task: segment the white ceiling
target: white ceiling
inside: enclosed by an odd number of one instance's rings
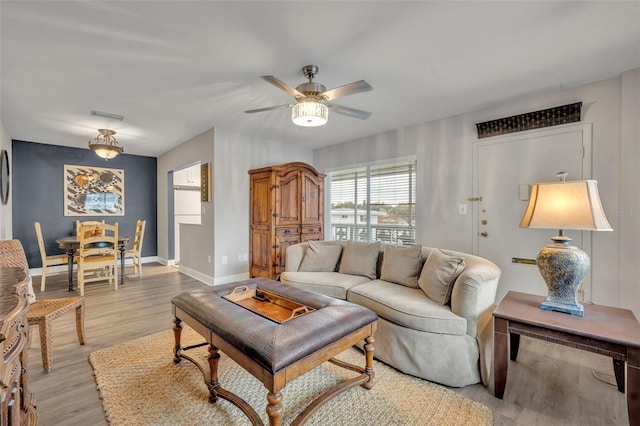
[[[84,148],[100,127],[115,129],[126,153],[157,156],[213,126],[313,148],[351,140],[486,107],[507,101],[617,76],[624,70],[640,67],[640,1],[563,2],[539,1],[402,2],[398,1],[355,2],[135,1],[0,1],[0,114],[12,139]],[[300,68],[310,63],[321,67],[316,81],[331,89],[364,78],[375,90],[342,98],[334,103],[373,112],[372,117],[365,121],[330,113],[328,125],[318,128],[301,128],[292,124],[288,109],[245,115],[244,110],[289,103],[293,98],[259,78],[263,75],[274,75],[293,87],[306,81]],[[90,116],[91,109],[126,116],[123,122]]]

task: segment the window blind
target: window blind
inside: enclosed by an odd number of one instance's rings
[[[372,164],[360,167],[330,172],[330,209],[331,239],[340,240],[369,241],[379,241],[397,244],[415,244],[416,160]]]

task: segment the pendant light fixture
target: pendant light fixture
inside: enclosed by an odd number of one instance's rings
[[[89,141],[89,148],[94,151],[96,155],[106,160],[114,158],[124,151],[123,147],[119,145],[114,136],[117,132],[109,129],[98,129],[99,134],[91,141]]]

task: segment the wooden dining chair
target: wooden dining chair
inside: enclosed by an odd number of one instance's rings
[[[52,336],[53,320],[68,312],[75,310],[76,316],[76,332],[80,345],[84,345],[85,341],[84,320],[84,297],[72,297],[36,300],[34,294],[30,294],[27,298],[30,303],[26,317],[29,325],[28,332],[28,341],[30,346],[32,338],[33,327],[38,326],[40,339],[43,368],[45,375],[52,370]],[[20,267],[28,273],[29,268],[27,259],[20,240],[2,240],[0,244],[0,267]],[[29,291],[33,293],[32,287]]]
[[[131,248],[125,250],[125,258],[132,258],[134,269],[134,273],[136,273],[138,277],[142,277],[141,257],[143,240],[146,224],[146,220],[137,220],[134,238],[133,243]]]
[[[80,234],[80,229],[81,225],[97,225],[104,224],[105,222],[105,220],[99,221],[84,221],[76,220],[76,235],[79,236]]]
[[[39,222],[35,222],[35,229],[42,261],[41,290],[42,293],[45,289],[46,278],[48,272],[47,270],[48,266],[63,265],[68,264],[68,258],[67,254],[47,255],[44,240],[42,234],[41,226]]]
[[[118,251],[119,253],[118,240],[118,222],[112,225],[102,223],[97,225],[81,224],[79,234],[79,246],[77,256],[78,271],[77,275],[78,279],[78,285],[80,289],[80,295],[84,297],[84,286],[86,282],[101,281],[107,280],[113,283],[114,289],[118,289],[117,269]]]

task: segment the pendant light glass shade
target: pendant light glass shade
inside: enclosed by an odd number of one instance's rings
[[[114,158],[124,151],[123,147],[118,145],[118,143],[114,136],[116,132],[109,129],[98,129],[99,134],[91,141],[89,141],[89,148],[94,151],[95,154],[104,159],[107,160]]]

